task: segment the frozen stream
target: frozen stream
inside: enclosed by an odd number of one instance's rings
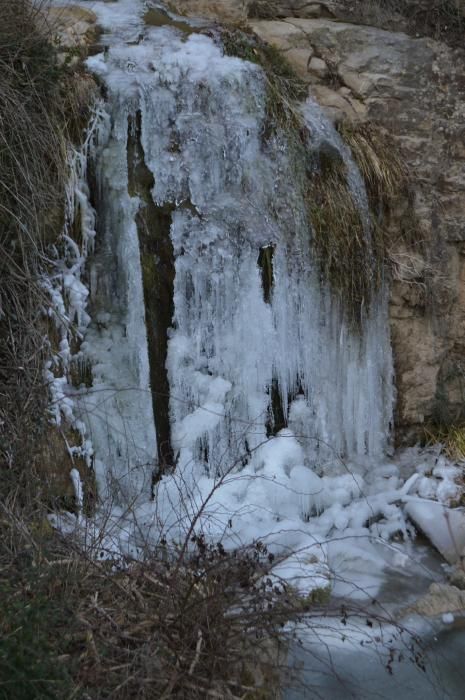
[[[422,637],[426,650],[424,661],[426,671],[407,661],[393,665],[392,674],[386,669],[388,654],[380,657],[376,651],[366,651],[349,644],[345,650],[337,641],[325,649],[321,639],[308,642],[303,649],[297,649],[292,657],[292,662],[301,674],[300,678],[286,694],[286,700],[302,700],[320,698],[328,700],[460,700],[464,697],[465,673],[463,662],[465,651],[465,630],[462,625],[451,629],[424,629]]]

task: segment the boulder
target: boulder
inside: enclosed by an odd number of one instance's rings
[[[440,615],[445,615],[449,613],[465,612],[465,592],[451,585],[440,583],[433,583],[430,587],[427,594],[418,600],[411,606],[404,611],[404,615],[411,614],[417,614],[426,617],[436,617]]]
[[[56,36],[57,42],[62,49],[71,49],[79,47],[87,47],[96,41],[100,31],[97,22],[97,17],[95,13],[90,10],[77,5],[49,7],[46,14],[46,22],[53,30]]]

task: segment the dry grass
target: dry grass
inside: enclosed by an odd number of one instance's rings
[[[2,281],[0,292],[0,464],[4,489],[10,477],[14,481],[20,478],[30,485],[33,494],[33,455],[47,428],[47,391],[43,381],[44,362],[50,351],[43,309],[50,303],[40,285],[40,276],[48,265],[47,245],[55,242],[61,231],[64,217],[65,187],[67,176],[66,153],[68,138],[78,135],[86,116],[86,103],[90,95],[72,71],[58,65],[53,39],[54,30],[44,22],[43,15],[46,3],[41,0],[0,0],[0,274]]]
[[[373,297],[397,259],[393,253],[401,244],[408,249],[419,245],[421,241],[420,233],[413,211],[409,174],[397,147],[385,133],[371,124],[356,125],[341,123],[338,128],[342,138],[349,147],[365,183],[370,209],[368,223],[362,220],[360,210],[349,189],[346,174],[346,168],[338,153],[319,153],[310,174],[307,197],[315,244],[322,271],[345,305],[350,321],[358,327],[372,302]]]
[[[454,462],[465,462],[465,425],[459,424],[460,425],[433,426],[424,429],[424,439],[425,445],[430,446],[441,444],[443,447],[443,453],[448,459]]]
[[[360,324],[363,310],[369,303],[375,286],[376,262],[358,209],[347,183],[345,166],[338,154],[320,154],[308,181],[307,201],[313,234],[313,243],[323,276],[339,296],[349,315],[350,320],[356,325]]]
[[[343,10],[347,11],[352,21],[381,27],[387,29],[402,30],[416,36],[425,36],[454,45],[463,46],[463,32],[465,28],[465,0],[341,0],[339,4]]]
[[[349,124],[344,122],[339,125],[338,129],[343,139],[349,146],[365,182],[372,209],[379,212],[389,210],[397,197],[408,191],[410,186],[408,170],[398,148],[391,138],[386,133],[372,124]]]

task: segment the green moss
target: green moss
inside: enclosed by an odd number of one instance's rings
[[[329,586],[316,588],[312,590],[307,599],[311,604],[316,605],[326,605],[329,603],[331,596],[331,587]]]

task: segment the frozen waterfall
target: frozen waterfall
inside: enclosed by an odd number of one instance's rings
[[[227,545],[265,539],[270,550],[288,554],[277,573],[305,588],[328,585],[328,563],[345,560],[348,538],[355,537],[350,561],[360,571],[383,569],[385,561],[372,541],[408,530],[398,501],[402,483],[396,467],[386,461],[393,410],[393,378],[386,291],[378,292],[358,333],[347,321],[343,303],[330,289],[315,258],[301,175],[308,164],[297,163],[283,130],[267,131],[266,77],[258,65],[225,55],[217,32],[180,31],[170,26],[152,27],[143,23],[144,2],[121,0],[117,3],[95,2],[93,6],[106,32],[102,38],[106,50],[87,59],[87,66],[104,84],[104,100],[96,112],[89,141],[87,166],[77,173],[77,205],[96,229],[87,233],[96,244],[86,263],[89,294],[84,300],[89,319],[79,353],[80,361],[92,368],[92,384],[72,390],[72,418],[82,435],[96,474],[101,501],[105,506],[106,549],[135,553],[149,537],[158,542],[162,535],[179,542],[192,523]],[[364,221],[368,222],[367,198],[361,176],[346,145],[315,103],[309,101],[300,108],[307,125],[308,154],[331,151],[346,165],[347,185]],[[344,542],[327,541],[334,532],[344,532]]]
[[[155,448],[147,390],[150,386],[146,322],[142,267],[151,267],[150,275],[161,276],[160,247],[170,247],[172,271],[172,318],[159,316],[158,336],[165,335],[167,346],[165,368],[159,356],[151,378],[155,419],[169,411],[169,430],[157,438],[171,442],[169,454],[182,464],[191,459],[211,476],[250,460],[259,445],[282,428],[298,438],[306,466],[321,469],[327,461],[382,456],[388,441],[392,407],[392,365],[385,298],[378,299],[361,335],[351,332],[339,303],[331,294],[312,258],[311,238],[301,193],[293,178],[293,165],[280,134],[264,145],[265,97],[264,77],[258,66],[223,55],[222,48],[209,37],[194,33],[186,39],[172,29],[146,30],[143,40],[131,45],[121,40],[87,63],[104,80],[108,93],[107,107],[111,123],[98,155],[101,242],[96,258],[102,271],[96,273],[99,314],[90,332],[97,341],[105,319],[118,318],[121,337],[114,331],[105,354],[105,367],[93,358],[100,383],[122,394],[104,403],[106,430],[93,429],[96,454],[108,454],[108,428],[115,420],[121,437],[129,436],[125,446],[114,449],[110,457],[118,478],[124,477],[126,491],[139,490],[160,457]],[[329,123],[324,131],[314,107],[304,110],[317,149],[325,138],[348,159]],[[145,212],[146,235],[171,239],[139,253],[137,211]],[[145,197],[130,184],[141,160],[150,185]],[[169,398],[154,381],[165,372]],[[121,398],[128,389],[141,390],[139,400]],[[154,303],[170,304],[156,288]],[[102,304],[101,282],[109,288]],[[87,339],[93,353],[100,343]],[[145,284],[146,303],[152,289]]]

